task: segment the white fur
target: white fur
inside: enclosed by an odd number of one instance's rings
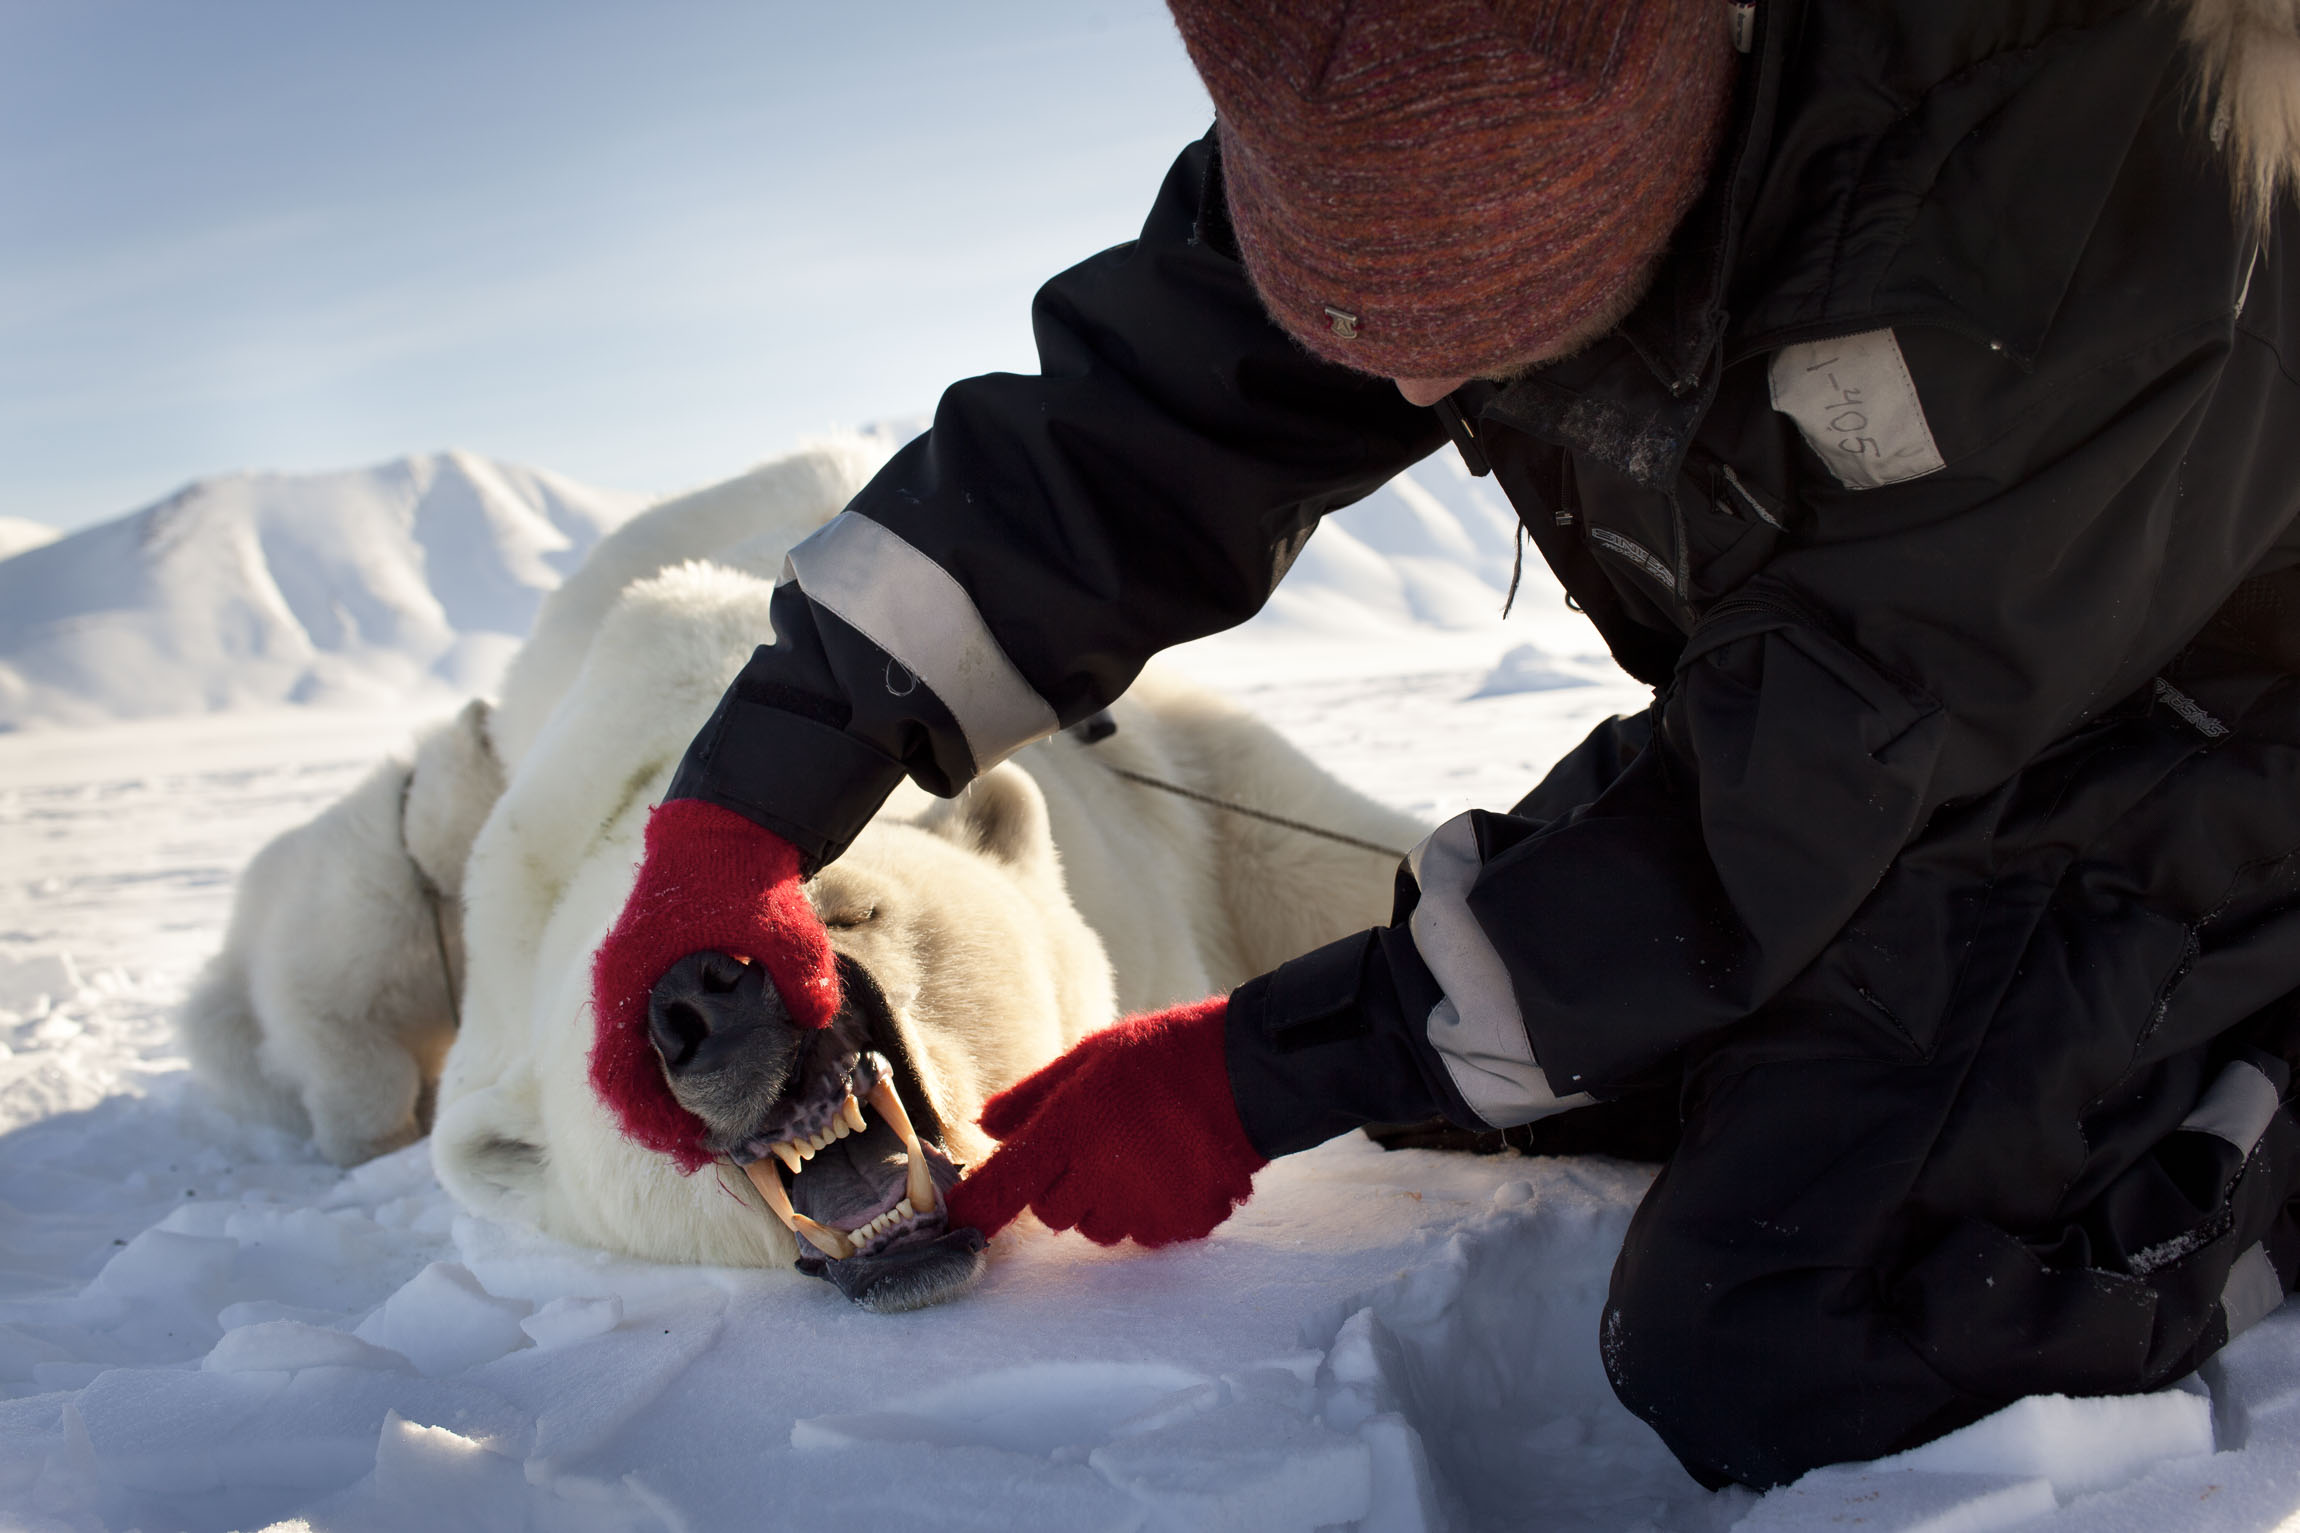
[[[454,806],[426,804],[427,825],[485,819],[460,870],[468,964],[459,1034],[439,1075],[434,1160],[444,1183],[467,1205],[578,1241],[660,1259],[782,1265],[794,1256],[789,1237],[740,1178],[679,1173],[622,1137],[588,1087],[590,953],[629,891],[647,812],[730,678],[767,634],[771,580],[788,545],[836,512],[876,464],[868,447],[820,448],[646,513],[615,534],[547,604],[487,729],[511,774],[501,793],[477,776]],[[1224,990],[1312,946],[1387,917],[1393,862],[1124,781],[1115,765],[1404,849],[1423,828],[1345,788],[1233,705],[1153,670],[1114,709],[1117,735],[1091,747],[1067,735],[1030,747],[947,803],[906,787],[809,890],[839,949],[864,963],[886,996],[955,1157],[976,1160],[990,1148],[973,1124],[984,1099],[1115,1015]],[[221,1006],[209,998],[203,1035],[243,1040],[211,1080],[276,1036],[304,1039],[304,1097],[348,1117],[379,1048],[355,1006]],[[215,994],[242,995],[245,958],[301,960],[291,916],[326,859],[273,849],[249,872]],[[378,937],[373,952],[341,953],[327,993],[353,997],[415,967],[413,943],[422,935],[405,870],[368,898]],[[385,865],[398,833],[391,766],[288,843]]]
[[[456,1030],[448,967],[462,966],[458,910],[463,864],[480,823],[503,783],[486,735],[487,706],[477,701],[421,738],[412,759],[387,758],[343,801],[264,847],[242,876],[224,948],[205,970],[177,1019],[194,1070],[236,1111],[296,1132],[309,1132],[331,1161],[351,1165],[411,1142],[428,1127],[431,1089]]]
[[[2263,220],[2278,197],[2300,186],[2300,0],[2183,0],[2185,36],[2195,56],[2201,94],[2216,143],[2228,154],[2239,200],[2248,214]]]
[[[535,626],[508,669],[492,733],[503,762],[516,770],[580,665],[606,612],[630,585],[675,564],[706,556],[726,567],[775,578],[785,550],[833,515],[889,456],[884,443],[858,436],[842,436],[755,468],[737,478],[676,498],[634,517],[596,544],[581,567],[543,601]],[[771,642],[771,631],[762,626],[751,642]]]

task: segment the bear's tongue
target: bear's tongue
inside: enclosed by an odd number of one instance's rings
[[[802,1138],[777,1140],[742,1167],[773,1212],[800,1237],[834,1261],[852,1256],[859,1247],[904,1223],[939,1211],[937,1156],[917,1136],[884,1060],[864,1054],[851,1078],[857,1094],[849,1094],[824,1127]],[[787,1188],[777,1161],[794,1174]]]

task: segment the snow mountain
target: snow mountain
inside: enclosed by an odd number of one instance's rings
[[[489,690],[550,589],[578,565],[598,538],[648,503],[646,496],[585,486],[558,475],[454,451],[317,475],[236,474],[195,481],[159,504],[0,558],[0,730],[299,703],[372,704]]]
[[[28,549],[54,540],[60,535],[56,530],[41,523],[15,517],[0,517],[0,561]]]
[[[0,730],[293,705],[394,706],[491,691],[546,594],[613,528],[648,503],[648,496],[591,488],[552,473],[454,451],[318,475],[235,474],[196,481],[151,508],[59,538],[30,523],[0,523]],[[1507,629],[1500,618],[1516,552],[1516,520],[1500,490],[1444,450],[1330,519],[1310,541],[1265,611],[1238,631],[1176,652],[1175,663],[1219,685],[1365,669],[1368,645],[1433,672],[1485,668],[1531,637],[1538,668],[1563,660],[1560,684],[1612,675],[1593,633],[1569,612],[1536,555]],[[925,423],[906,421],[864,429],[892,447]]]

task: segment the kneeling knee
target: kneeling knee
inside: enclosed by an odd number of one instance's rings
[[[1872,1302],[1864,1302],[1866,1276],[1826,1270],[1755,1272],[1734,1253],[1655,1249],[1633,1243],[1619,1262],[1599,1334],[1604,1367],[1621,1403],[1651,1426],[1694,1477],[1713,1488],[1733,1481],[1761,1488],[1787,1483],[1821,1464],[1871,1458],[1906,1447],[1941,1407],[1937,1381],[1888,1333]]]

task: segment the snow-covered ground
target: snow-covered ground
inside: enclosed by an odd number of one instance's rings
[[[403,711],[271,710],[0,735],[0,1527],[35,1529],[671,1529],[1300,1530],[1920,1530],[2300,1528],[2300,1306],[2246,1334],[2192,1386],[2139,1400],[2029,1402],[1896,1463],[1830,1469],[1768,1496],[1702,1492],[1608,1392],[1594,1336],[1610,1260],[1648,1173],[1617,1163],[1383,1153],[1354,1136],[1265,1170],[1254,1201],[1205,1243],[1154,1253],[1019,1233],[972,1296],[916,1315],[873,1316],[797,1273],[646,1267],[463,1215],[439,1191],[421,1145],[342,1175],[301,1144],[221,1118],[187,1079],[167,1016],[222,930],[235,871],[264,839],[328,804],[416,722]],[[1442,465],[1318,538],[1271,615],[1178,661],[1233,690],[1349,780],[1424,816],[1513,800],[1589,723],[1640,701],[1535,571],[1506,625],[1494,618],[1510,550],[1473,484]]]

